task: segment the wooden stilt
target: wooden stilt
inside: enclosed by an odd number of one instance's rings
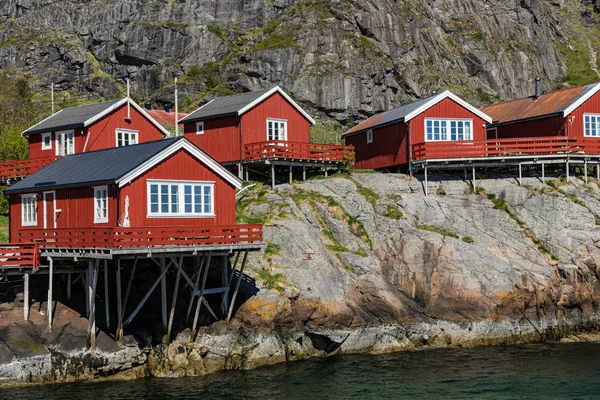
[[[519,185],[522,185],[522,166],[520,162],[518,166],[519,172],[519,179],[518,181]]]
[[[293,181],[293,168],[291,162],[289,165],[289,184],[291,185]]]
[[[306,180],[306,166],[303,166],[303,182],[307,181]]]
[[[271,183],[271,187],[273,191],[275,184],[275,165],[271,163],[270,167]]]
[[[474,165],[472,168],[472,184],[474,191],[476,188],[476,173]]]
[[[196,278],[195,283],[192,289],[192,292],[188,307],[186,318],[186,324],[189,319],[193,306],[193,302],[199,285],[202,269],[204,262],[204,255],[200,261],[200,257],[196,256],[193,261],[194,265],[193,266],[195,272],[196,270]]]
[[[587,186],[588,182],[588,165],[587,160],[584,160],[584,175],[585,183]]]
[[[104,286],[105,306],[106,326],[107,330],[110,330],[110,316],[109,297],[108,276],[108,260],[104,260]]]
[[[27,273],[25,274],[24,275],[24,320],[27,321],[29,320],[29,310],[30,306],[29,301],[29,274]]]
[[[48,322],[48,330],[51,331],[52,329],[53,309],[52,305],[53,299],[53,258],[48,256],[49,266],[49,279],[48,300],[47,304]]]
[[[68,273],[67,276],[67,300],[70,300],[71,298],[72,280],[72,278],[71,273]]]
[[[174,289],[170,312],[168,325],[166,339],[165,343],[169,343],[170,340],[172,327],[173,323],[176,304],[179,286],[179,283],[183,266],[183,255],[181,255],[179,261],[177,265],[177,272]]]
[[[85,290],[86,304],[86,315],[89,319],[90,315],[90,303],[91,289],[92,283],[93,265],[93,261],[89,259],[88,264],[88,268],[86,272]]]
[[[207,260],[205,264],[201,287],[196,308],[194,319],[192,327],[192,334],[191,336],[192,340],[195,340],[196,331],[199,315],[201,308],[207,276],[210,268],[210,264],[212,255],[209,251],[208,255]]]
[[[599,160],[596,166],[596,179],[599,180],[600,180],[600,162]]]
[[[99,269],[99,261],[101,260],[96,260],[93,271],[92,286],[91,294],[90,311],[90,316],[88,320],[88,337],[93,358],[96,354],[96,320],[95,322],[96,313],[95,300],[97,285]]]
[[[161,281],[161,313],[162,317],[163,333],[165,333],[167,329],[168,320],[167,299],[167,289],[166,274],[162,272],[166,271],[166,262],[164,257],[160,259],[161,271],[162,278]]]
[[[569,172],[569,161],[566,161],[566,181],[569,182],[569,177],[570,179]]]
[[[541,169],[542,173],[542,182],[545,182],[545,165],[543,162],[541,165],[542,171]]]
[[[325,175],[326,179],[328,176],[328,170],[329,169],[325,168]]]
[[[117,259],[116,282],[116,286],[117,308],[117,331],[115,336],[118,341],[119,339],[119,334],[121,326],[122,317],[122,297],[121,274],[121,260]]]
[[[245,175],[246,181],[249,181],[249,168],[247,164],[245,166]]]
[[[428,169],[426,165],[424,168],[424,193],[427,198],[428,195]]]
[[[238,262],[241,254],[241,251],[237,251],[236,255],[235,260],[232,266],[231,271],[228,275],[231,277],[228,280],[228,282],[226,290],[227,294],[229,293],[230,292],[231,284],[233,280],[233,275],[237,267]],[[228,306],[224,306],[224,302],[223,300],[221,304],[220,308],[224,308],[224,312],[227,312],[228,308]],[[222,299],[225,300],[226,298],[229,303],[229,296],[227,295],[227,296]]]
[[[119,320],[117,332],[117,340],[122,341],[123,337],[123,320],[127,305],[132,286],[132,284],[137,264],[137,258],[135,258],[129,279],[128,284],[126,291],[123,305],[122,312],[119,317]]]
[[[243,180],[243,168],[241,163],[238,163],[238,176],[240,180]]]
[[[222,315],[223,315],[227,312],[228,306],[229,282],[229,278],[228,257],[224,254],[222,264],[222,284],[225,289],[222,295],[222,306],[220,310]]]
[[[246,263],[248,252],[248,250],[245,250],[243,260],[240,268],[239,275],[234,291],[227,315],[226,321],[227,325],[230,321],[238,292],[239,288],[243,275],[243,271]]]
[[[138,305],[128,318],[123,322],[123,328],[127,326],[133,319],[139,311],[162,280],[163,276],[166,274],[170,267],[166,267],[165,269],[155,281],[142,299]]]

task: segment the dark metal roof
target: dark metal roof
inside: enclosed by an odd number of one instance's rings
[[[534,118],[561,113],[578,100],[596,87],[596,83],[579,87],[561,90],[543,94],[537,97],[533,96],[515,100],[495,104],[482,108],[482,111],[492,117],[493,125]]]
[[[88,152],[62,157],[5,190],[7,194],[25,193],[29,192],[62,188],[114,183],[120,178],[154,156],[161,152],[174,143],[180,140],[185,140],[183,136],[166,139],[134,145]]]
[[[48,132],[67,129],[71,129],[84,126],[84,122],[101,113],[122,100],[114,100],[97,103],[74,107],[65,108],[59,111],[48,118],[42,121],[23,132],[23,136],[39,133]]]
[[[373,116],[344,133],[342,136],[345,136],[363,131],[386,125],[398,121],[403,120],[406,116],[433,99],[436,96],[432,96],[400,107],[389,111],[380,113]]]
[[[246,106],[259,98],[269,91],[269,89],[262,90],[244,93],[215,99],[193,112],[186,117],[180,120],[180,123],[199,121],[223,116],[230,115],[237,115],[239,111]]]

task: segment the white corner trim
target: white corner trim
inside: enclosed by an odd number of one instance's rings
[[[64,110],[65,109],[62,109],[57,112],[44,119],[31,127],[22,132],[21,131],[21,136],[25,136],[23,135],[28,131],[32,130],[37,126],[41,124],[47,120],[58,114]]]
[[[600,83],[597,83],[594,88],[590,90],[583,96],[573,103],[567,108],[563,111],[563,118],[565,118],[579,107],[588,100],[599,91],[600,91]]]
[[[170,137],[170,132],[160,124],[153,118],[140,106],[134,101],[130,99],[130,104],[139,112],[146,118],[162,132],[166,137]]]
[[[185,117],[176,122],[178,123],[176,124],[188,122],[194,122],[192,121],[185,121],[185,120],[196,112],[200,110],[204,107],[213,102],[216,99],[213,99],[211,100],[197,109],[190,113]]]
[[[414,111],[408,114],[404,117],[404,121],[407,122],[440,102],[445,99],[449,98],[484,120],[489,123],[492,123],[492,118],[462,99],[450,92],[451,91],[446,91],[434,97],[429,101]]]
[[[101,112],[93,116],[87,120],[83,123],[83,126],[86,127],[97,121],[120,107],[127,102],[127,98],[124,98],[119,101]]]
[[[305,111],[290,97],[278,86],[276,86],[255,100],[239,110],[238,115],[239,117],[243,114],[268,98],[272,95],[277,92],[280,94],[310,122],[311,124],[315,125],[315,120]]]
[[[118,179],[116,182],[121,188],[167,158],[181,149],[188,151],[193,156],[206,165],[210,169],[219,175],[225,180],[231,184],[237,189],[241,189],[242,185],[242,181],[186,139],[182,138],[153,157]]]

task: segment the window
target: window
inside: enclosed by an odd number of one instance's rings
[[[169,181],[148,181],[148,191],[149,217],[183,217],[206,216],[214,216],[214,182]]]
[[[56,155],[63,156],[73,154],[75,153],[74,148],[74,131],[68,132],[60,132],[56,133],[56,139],[57,143],[56,148]]]
[[[472,120],[448,119],[425,119],[426,133],[426,141],[449,141],[472,140]]]
[[[584,114],[584,137],[600,137],[600,114]]]
[[[21,199],[22,211],[22,226],[37,226],[37,198],[35,194],[30,194],[26,195],[22,195]]]
[[[372,130],[368,130],[367,133],[367,143],[372,143],[373,141],[373,134]]]
[[[202,121],[198,122],[196,122],[196,134],[199,135],[204,134],[204,122]]]
[[[277,140],[281,140],[283,141],[287,140],[287,121],[281,120],[275,120],[267,119],[267,141]]]
[[[116,129],[116,147],[122,147],[130,145],[138,144],[138,131],[127,130],[121,129]]]
[[[108,223],[108,190],[107,186],[100,186],[98,187],[94,187],[94,223]]]
[[[47,150],[52,149],[52,134],[50,133],[45,133],[47,134],[42,134],[41,139],[42,137],[42,150]]]

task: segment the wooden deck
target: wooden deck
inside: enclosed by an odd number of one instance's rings
[[[244,161],[256,162],[270,160],[298,161],[335,164],[350,163],[354,162],[354,146],[320,144],[300,142],[280,141],[267,141],[252,143],[244,146]]]
[[[6,182],[12,179],[18,179],[29,175],[37,171],[59,158],[59,156],[53,156],[35,159],[15,160],[0,162],[0,181]]]

